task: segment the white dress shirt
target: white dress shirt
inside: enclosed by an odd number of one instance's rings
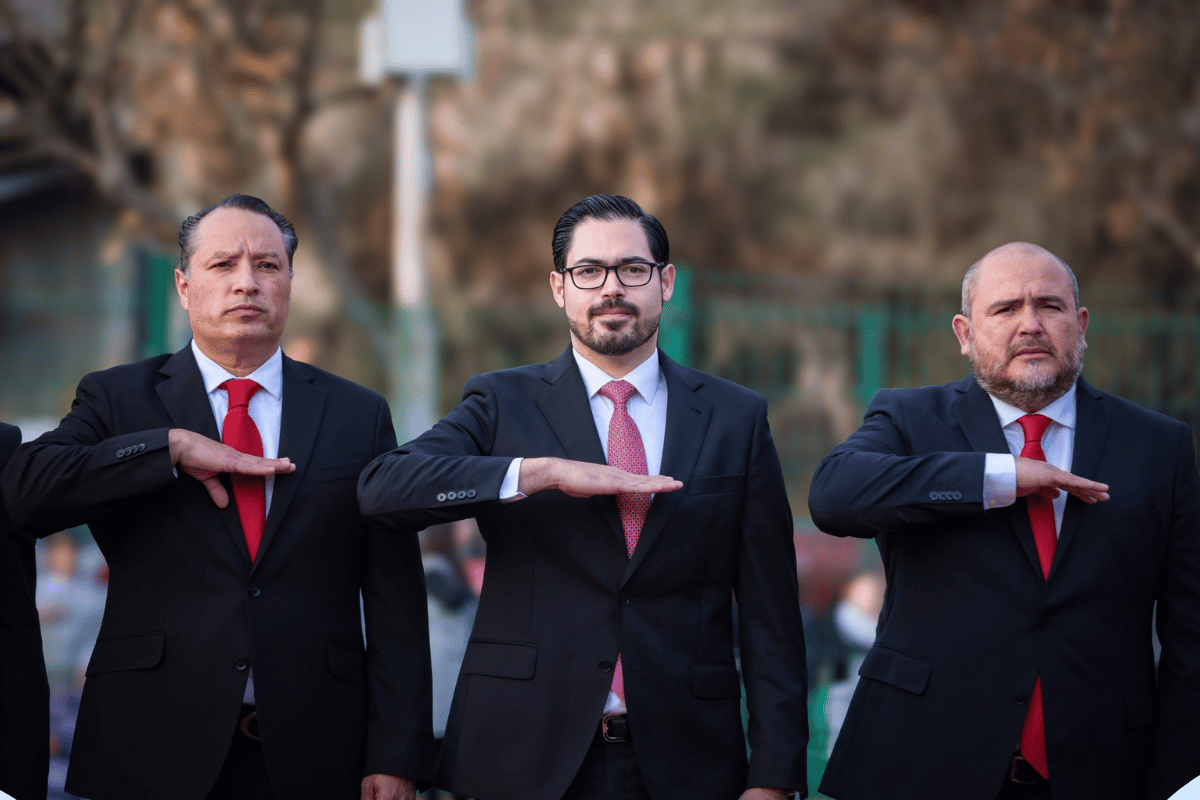
[[[263,388],[251,398],[248,411],[260,434],[264,458],[278,458],[282,409],[282,350],[278,349],[271,357],[246,378],[253,380]],[[218,433],[222,432],[224,419],[228,409],[228,393],[220,385],[226,381],[237,378],[204,354],[192,339],[191,344],[217,425]],[[275,475],[267,475],[265,481],[265,493],[266,509],[269,514],[272,497]]]
[[[1011,454],[987,454],[984,479],[984,505],[986,509],[1011,505],[1016,501],[1016,474],[1015,457],[1019,456],[1024,446],[1024,432],[1018,420],[1028,413],[990,395],[995,408]],[[1066,394],[1036,412],[1050,418],[1052,422],[1042,438],[1042,447],[1048,463],[1065,471],[1071,471],[1076,420],[1075,385]],[[1060,531],[1068,493],[1062,492],[1053,500],[1056,534]]]
[[[621,379],[632,384],[637,391],[626,401],[626,411],[637,426],[645,449],[648,475],[660,475],[666,429],[667,407],[667,386],[661,371],[657,349],[650,356]],[[573,355],[581,372],[597,432],[607,461],[609,425],[615,406],[612,400],[600,393],[600,389],[614,378],[572,349]],[[524,496],[517,489],[522,458],[514,458],[501,485],[499,500],[517,500]],[[622,699],[610,690],[604,710],[606,714],[625,713],[626,708]]]
[[[246,377],[256,382],[262,387],[250,400],[248,411],[259,432],[263,448],[263,457],[278,458],[282,409],[282,350],[278,347],[274,354],[256,370]],[[191,345],[217,425],[218,432],[223,432],[223,423],[228,410],[228,393],[220,385],[226,381],[237,378],[204,354],[193,339]],[[251,666],[244,692],[243,703],[251,705],[255,704],[253,670]],[[275,475],[267,475],[265,479],[265,507],[268,514],[271,504]]]

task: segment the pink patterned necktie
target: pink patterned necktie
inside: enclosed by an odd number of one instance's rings
[[[261,386],[251,379],[230,379],[220,385],[228,392],[228,409],[222,427],[222,442],[241,452],[261,457],[263,453],[262,441],[257,427],[249,414],[248,403]],[[236,506],[252,562],[256,557],[265,525],[266,508],[265,499],[265,481],[264,477],[232,474],[231,478]]]
[[[645,450],[639,430],[627,411],[627,401],[637,390],[630,382],[613,380],[605,384],[598,392],[613,401],[614,409],[609,423],[608,444],[608,464],[630,473],[644,475],[648,474]],[[652,497],[648,494],[618,494],[617,501],[624,532],[628,557],[632,558]],[[613,675],[612,691],[625,702],[622,663],[619,653]]]
[[[1046,749],[1042,694],[1039,675],[1036,680],[1021,733],[1021,754],[1039,774],[1048,779],[1048,761]],[[1044,580],[1048,578],[1057,544],[1055,517],[1052,500],[1040,495],[1030,495],[1025,498],[1027,509]],[[1026,439],[1020,456],[1041,461],[1046,460],[1041,443],[1042,438],[1051,423],[1051,419],[1042,415],[1026,415],[1018,419]]]

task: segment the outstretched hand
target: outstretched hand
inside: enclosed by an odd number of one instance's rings
[[[372,774],[365,777],[361,784],[361,800],[416,800],[415,784],[411,779],[383,774]]]
[[[1060,491],[1065,491],[1086,503],[1092,504],[1109,499],[1108,485],[1086,479],[1060,469],[1043,461],[1022,457],[1016,457],[1016,493],[1019,498],[1036,494],[1051,499],[1057,497]]]
[[[682,488],[683,483],[668,476],[658,475],[649,476],[633,474],[612,466],[555,458],[525,458],[521,464],[518,491],[526,495],[549,489],[557,489],[573,497],[587,497],[597,495],[636,494],[651,494],[674,491]]]
[[[216,476],[222,473],[262,476],[294,472],[296,466],[287,458],[269,459],[249,455],[197,433],[185,429],[171,428],[168,434],[169,449],[172,462],[182,471],[204,484],[214,503],[220,508],[227,507],[230,499],[228,492]]]

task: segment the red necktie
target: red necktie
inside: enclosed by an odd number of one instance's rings
[[[230,379],[220,385],[228,392],[228,410],[223,423],[222,442],[241,452],[261,457],[263,453],[262,441],[257,427],[249,414],[248,405],[252,397],[261,387],[255,381],[248,379]],[[266,514],[265,491],[265,479],[260,476],[248,476],[233,474],[231,478],[237,510],[251,559],[255,558],[262,538]]]
[[[1035,682],[1026,717],[1021,732],[1021,754],[1039,774],[1048,779],[1048,761],[1046,751],[1042,695],[1039,675]],[[1054,507],[1051,499],[1035,494],[1025,497],[1026,505],[1044,579],[1048,578],[1057,542]],[[1025,415],[1018,420],[1024,432],[1025,443],[1020,456],[1041,461],[1046,461],[1040,440],[1052,421],[1048,417],[1041,415]]]
[[[608,464],[630,473],[644,475],[648,474],[644,445],[636,424],[628,414],[626,406],[628,400],[636,391],[635,387],[627,381],[609,381],[598,392],[614,402],[614,410],[609,424],[608,445]],[[627,556],[631,558],[637,544],[641,529],[652,499],[650,494],[618,494],[617,500],[626,542]],[[614,670],[612,689],[624,703],[623,667],[619,653]]]

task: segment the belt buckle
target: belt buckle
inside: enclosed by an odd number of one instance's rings
[[[1015,784],[1033,785],[1038,781],[1033,781],[1023,780],[1017,777],[1017,771],[1021,762],[1028,764],[1029,762],[1025,759],[1019,753],[1015,753],[1010,764],[1009,781]]]
[[[619,719],[625,721],[627,731],[627,715],[623,714],[607,714],[602,717],[601,726],[602,737],[606,742],[615,743],[622,743],[627,741],[627,736],[614,736],[609,734],[609,725],[611,721]]]
[[[256,733],[258,727],[256,718],[258,714],[254,711],[240,719],[239,728],[241,733],[251,740],[260,741],[262,737]],[[253,722],[254,730],[250,729]]]

